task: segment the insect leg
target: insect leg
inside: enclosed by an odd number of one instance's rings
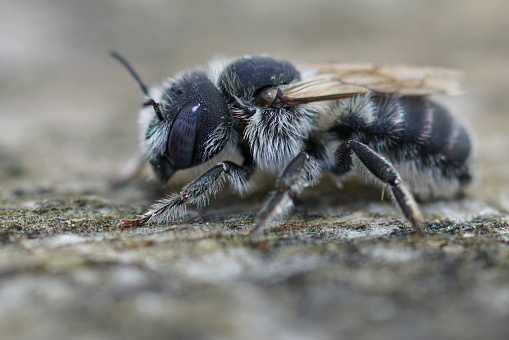
[[[177,218],[184,214],[186,205],[190,203],[195,204],[200,208],[208,204],[210,194],[215,195],[222,187],[223,181],[222,174],[227,174],[233,186],[237,191],[241,192],[247,189],[247,183],[252,171],[251,167],[245,168],[229,161],[225,161],[213,167],[183,188],[179,193],[171,194],[153,204],[145,214],[136,220],[122,220],[119,225],[126,226],[136,226],[152,222],[157,223],[166,222]]]
[[[418,206],[413,196],[404,183],[398,172],[393,165],[382,156],[366,145],[358,141],[352,140],[348,140],[341,144],[335,154],[335,160],[340,172],[346,172],[351,169],[352,165],[351,153],[353,152],[367,169],[372,174],[378,179],[389,186],[389,189],[395,202],[406,218],[416,230],[421,237],[424,237],[425,235],[420,226],[421,216]]]
[[[258,233],[260,228],[273,219],[278,216],[284,216],[293,206],[293,198],[299,195],[305,188],[316,184],[320,175],[321,167],[318,161],[305,152],[301,152],[287,165],[277,182],[275,191],[271,193],[265,205],[259,213],[258,220],[252,231],[252,240],[255,244],[258,240]]]

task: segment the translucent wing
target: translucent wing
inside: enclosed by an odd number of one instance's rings
[[[377,94],[384,94],[397,93],[401,95],[412,96],[430,95],[436,93],[442,93],[450,95],[456,95],[460,93],[460,80],[462,73],[454,70],[429,67],[420,67],[400,65],[391,65],[361,63],[357,64],[327,64],[315,66],[316,75],[301,81],[280,87],[282,94],[280,100],[288,106],[326,100],[331,100],[350,97],[359,94],[370,92]]]

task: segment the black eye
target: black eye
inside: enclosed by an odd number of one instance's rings
[[[164,90],[161,107],[163,111],[164,120],[153,120],[153,124],[149,125],[146,137],[148,156],[157,173],[162,173],[160,169],[168,169],[174,172],[181,169],[185,169],[199,165],[210,159],[223,149],[230,136],[231,116],[226,100],[219,90],[203,71],[195,71],[182,74]]]
[[[199,123],[200,112],[201,108],[199,103],[190,103],[183,107],[178,114],[173,124],[168,140],[168,156],[176,167],[181,168],[186,168],[192,165],[194,156],[195,144],[196,142]]]

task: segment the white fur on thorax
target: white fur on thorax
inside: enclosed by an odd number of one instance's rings
[[[251,117],[244,133],[244,139],[248,141],[251,151],[256,162],[261,169],[273,172],[282,170],[286,165],[302,151],[305,145],[305,141],[316,127],[317,112],[314,111],[312,105],[303,105],[295,107],[292,111],[283,109],[275,110],[257,109],[255,114]],[[264,115],[271,115],[269,124]]]

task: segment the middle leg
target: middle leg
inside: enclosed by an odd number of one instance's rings
[[[315,185],[318,181],[321,170],[321,167],[317,160],[305,152],[301,152],[287,165],[277,182],[275,190],[270,195],[265,205],[260,212],[255,226],[252,230],[252,242],[257,243],[259,230],[263,226],[277,217],[286,215],[293,206],[293,199],[302,193],[303,189],[309,186]]]

